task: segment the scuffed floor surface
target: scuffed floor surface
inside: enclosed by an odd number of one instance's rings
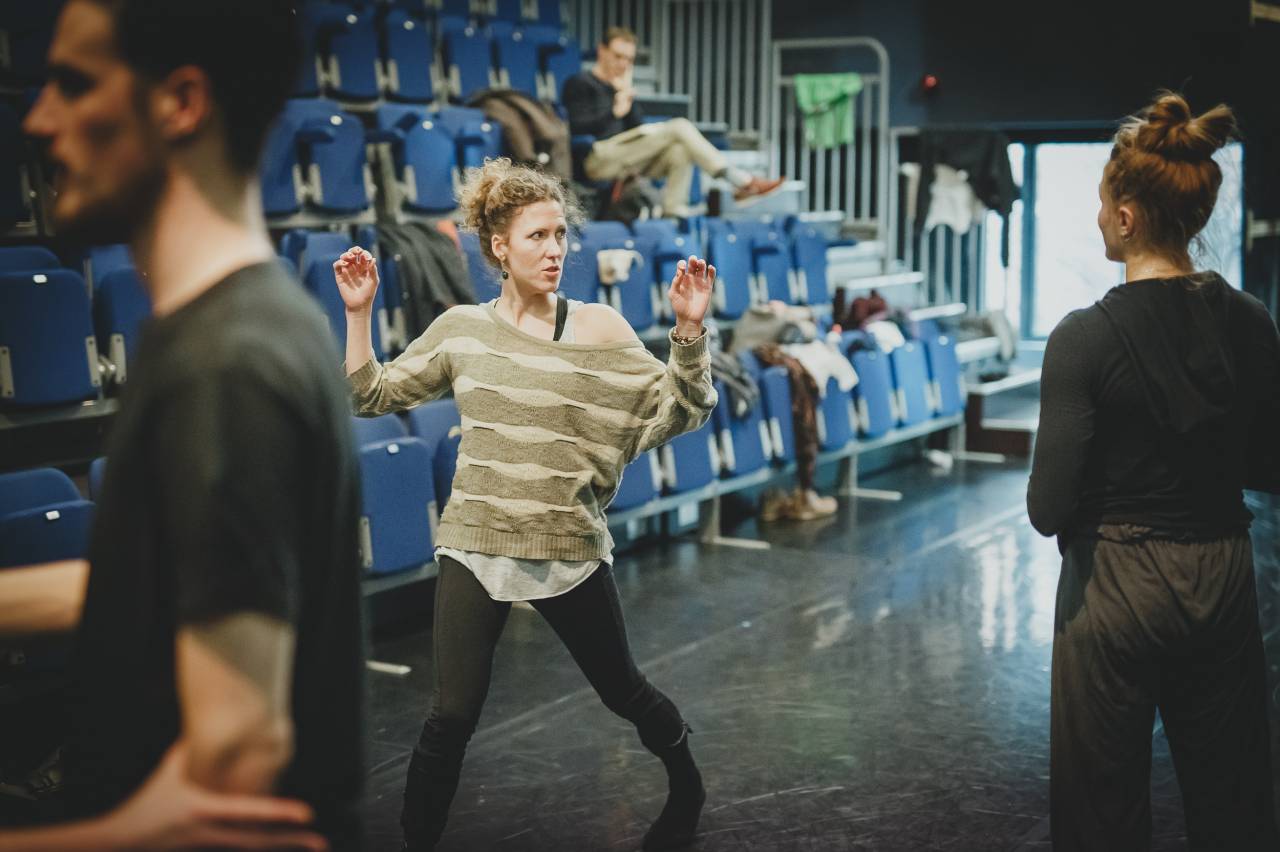
[[[701,546],[689,539],[621,555],[616,571],[635,655],[650,679],[672,696],[696,730],[692,742],[710,792],[697,850],[1047,850],[1049,675],[1053,607],[1059,561],[1055,544],[1034,534],[1024,514],[1025,465],[962,465],[945,477],[921,464],[874,477],[867,486],[905,490],[903,503],[843,502],[837,517],[803,524],[743,525],[732,534],[771,541],[770,552]],[[663,803],[666,782],[660,766],[640,745],[631,729],[601,706],[551,631],[532,610],[515,609],[500,645],[490,699],[473,742],[442,850],[633,850]],[[368,849],[398,850],[400,794],[410,748],[417,738],[431,685],[430,634],[425,630],[376,643],[377,658],[414,667],[406,679],[370,673]],[[1273,747],[1280,731],[1280,503],[1254,504],[1260,602],[1271,667]],[[1155,849],[1185,849],[1180,799],[1167,746],[1157,725],[1152,777]]]

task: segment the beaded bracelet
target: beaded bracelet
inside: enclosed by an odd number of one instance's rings
[[[703,328],[698,335],[691,337],[684,337],[676,334],[673,328],[671,335],[671,337],[674,342],[681,345],[689,345],[700,339],[705,333],[705,328]]]

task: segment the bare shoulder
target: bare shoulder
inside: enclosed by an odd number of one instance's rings
[[[574,321],[574,342],[585,344],[596,344],[624,342],[638,339],[636,333],[624,317],[611,306],[598,303],[584,304],[576,310]]]

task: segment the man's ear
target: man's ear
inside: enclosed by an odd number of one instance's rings
[[[176,69],[154,88],[151,94],[151,112],[157,128],[163,138],[170,142],[180,141],[196,134],[212,118],[214,103],[210,82],[207,73],[196,65],[186,65]]]

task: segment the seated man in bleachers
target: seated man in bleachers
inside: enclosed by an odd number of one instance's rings
[[[598,48],[595,66],[566,80],[562,96],[573,134],[597,137],[582,166],[586,176],[592,180],[614,180],[633,175],[666,179],[663,195],[664,215],[682,217],[689,215],[689,197],[695,164],[712,176],[728,180],[735,188],[735,199],[740,205],[765,197],[779,188],[783,181],[760,179],[729,165],[724,156],[687,119],[677,118],[662,122],[644,123],[640,108],[636,105],[632,77],[637,48],[636,34],[623,27],[608,28]]]

